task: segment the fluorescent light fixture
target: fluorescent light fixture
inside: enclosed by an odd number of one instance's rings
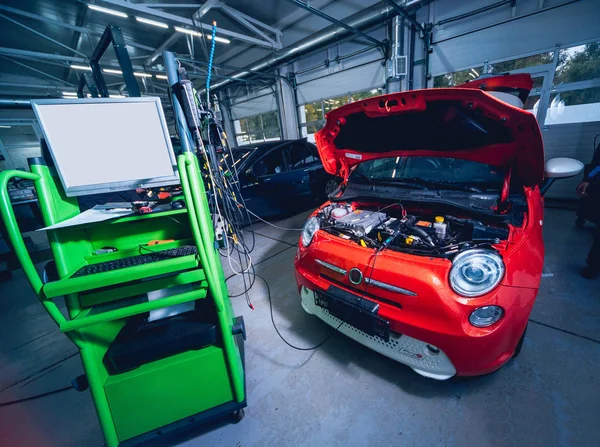
[[[78,93],[74,92],[63,91],[62,94],[64,96],[69,96],[76,97]]]
[[[112,94],[108,96],[111,98],[125,98],[126,96],[118,94]]]
[[[13,126],[4,125],[0,125],[0,129],[1,128],[7,129],[12,127]]]
[[[127,18],[129,16],[128,15],[122,12],[102,7],[94,5],[89,4],[88,7],[93,10],[105,13],[119,17],[123,18]]]
[[[103,72],[111,74],[122,74],[122,72],[121,70],[111,69],[103,69]]]
[[[191,35],[193,36],[202,37],[203,34],[199,32],[192,30],[175,26],[174,29],[179,32]]]
[[[165,29],[168,29],[169,26],[167,24],[160,22],[136,16],[136,21],[147,24]]]
[[[91,67],[84,65],[73,65],[73,63],[70,67],[73,69],[82,70],[90,71],[92,70]]]
[[[133,72],[134,76],[140,77],[144,77],[149,78],[147,77],[152,77],[152,74],[140,72]]]
[[[156,74],[155,76],[157,79],[168,80],[168,77],[165,75]]]
[[[476,70],[472,68],[471,70],[477,77],[481,76],[479,74]]]
[[[217,42],[219,42],[229,44],[232,42],[228,39],[217,36],[215,38],[216,43]],[[209,39],[212,39],[212,35],[208,34],[205,36]]]

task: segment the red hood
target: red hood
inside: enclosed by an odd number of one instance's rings
[[[325,127],[314,135],[326,172],[346,178],[352,167],[364,161],[386,157],[409,156],[435,156],[456,158],[475,161],[501,167],[512,167],[512,175],[519,177],[524,186],[533,186],[540,183],[544,176],[544,155],[542,138],[536,118],[533,114],[509,105],[480,90],[482,79],[477,86],[471,85],[452,88],[420,90],[388,94],[348,104],[328,113]]]

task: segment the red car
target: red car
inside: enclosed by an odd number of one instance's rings
[[[535,116],[521,109],[533,84],[529,75],[505,75],[478,79],[457,88],[433,89],[395,93],[348,104],[329,113],[325,127],[314,136],[326,171],[344,179],[338,190],[306,221],[295,260],[296,278],[304,309],[358,342],[408,366],[421,375],[437,379],[485,374],[496,370],[519,353],[540,282],[544,259],[543,226],[543,192],[555,178],[575,176],[584,165],[573,159],[553,159],[544,165],[543,142]]]

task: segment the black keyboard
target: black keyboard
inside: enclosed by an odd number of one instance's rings
[[[73,278],[111,271],[114,270],[146,264],[173,258],[195,255],[198,253],[196,246],[188,245],[176,248],[158,251],[150,253],[154,249],[144,248],[141,249],[149,253],[100,263],[92,264],[82,267],[70,277]]]

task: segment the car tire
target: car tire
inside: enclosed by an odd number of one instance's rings
[[[340,182],[336,179],[329,179],[326,183],[325,185],[324,192],[325,199],[328,199],[331,193],[333,193],[338,187]]]
[[[527,325],[516,347],[512,358],[517,358],[521,352],[528,325]]]

